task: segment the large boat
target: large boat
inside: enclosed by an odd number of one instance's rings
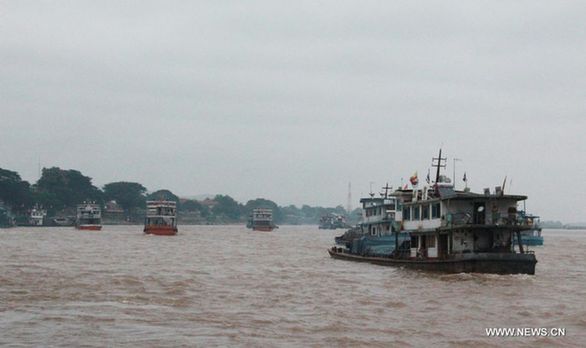
[[[349,227],[347,223],[346,222],[346,218],[342,215],[334,213],[328,213],[320,218],[319,227],[319,229],[330,229],[347,228]]]
[[[272,209],[264,208],[257,208],[253,210],[247,223],[247,227],[255,231],[264,231],[269,232],[278,227],[273,222],[273,216]]]
[[[77,212],[75,228],[82,230],[89,230],[98,231],[102,229],[101,218],[101,209],[99,205],[94,202],[85,202],[77,206]]]
[[[402,214],[395,214],[395,221],[400,224],[400,233],[395,234],[395,245],[391,252],[379,253],[364,252],[358,253],[350,248],[337,246],[330,249],[329,253],[333,258],[386,265],[449,273],[470,272],[504,274],[534,274],[537,261],[533,252],[526,251],[521,242],[516,250],[513,244],[513,239],[521,240],[521,232],[532,228],[517,216],[517,202],[526,200],[527,196],[515,195],[506,195],[500,186],[493,192],[486,188],[482,194],[473,193],[468,190],[456,191],[448,178],[440,174],[440,168],[444,167],[441,151],[433,166],[438,168],[435,183],[418,190],[416,183],[412,189],[398,189],[390,195],[398,200],[396,209]],[[404,234],[409,235],[408,241],[400,236]]]
[[[176,201],[166,201],[162,200],[160,201],[147,201],[147,208],[144,231],[145,234],[162,235],[176,235],[178,231],[177,227],[176,210]]]

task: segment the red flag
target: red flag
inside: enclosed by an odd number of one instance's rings
[[[418,183],[418,176],[416,171],[410,178],[410,181],[413,186],[416,186]]]

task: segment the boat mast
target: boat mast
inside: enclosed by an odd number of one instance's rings
[[[447,161],[447,158],[442,158],[442,149],[440,148],[439,152],[439,156],[436,158],[432,158],[432,167],[433,167],[437,168],[436,175],[435,184],[437,185],[438,181],[439,183],[440,172],[440,168],[445,168],[446,166],[445,162]],[[442,161],[444,162],[442,165]],[[435,162],[436,160],[437,162],[437,163]]]
[[[387,181],[386,186],[385,186],[381,188],[384,190],[384,198],[388,198],[388,193],[390,189],[391,191],[392,187],[391,185],[390,187]]]

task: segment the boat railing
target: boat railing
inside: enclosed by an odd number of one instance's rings
[[[453,213],[447,214],[447,224],[456,225],[464,225],[471,224],[472,220],[472,216],[470,213],[466,212],[455,212],[457,213]]]

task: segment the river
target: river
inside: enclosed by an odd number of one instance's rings
[[[436,274],[330,259],[326,250],[341,231],[318,230],[316,226],[284,226],[273,232],[253,232],[241,226],[179,226],[179,235],[172,237],[146,236],[140,226],[105,226],[101,232],[81,231],[70,228],[13,228],[0,231],[0,346],[142,346],[147,347],[208,346],[368,346],[372,347],[413,346],[499,347],[504,346],[580,346],[586,342],[586,231],[544,230],[545,247],[534,247],[538,261],[535,275]],[[486,328],[562,328],[567,331],[564,337],[487,337]]]

